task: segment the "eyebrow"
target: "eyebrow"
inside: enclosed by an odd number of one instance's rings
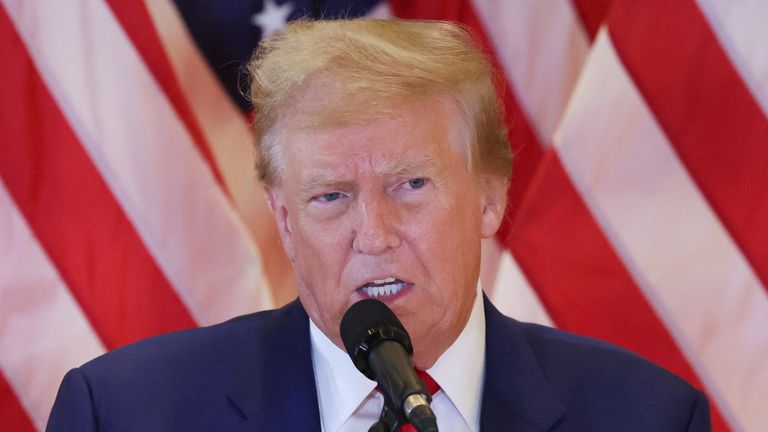
[[[382,172],[386,175],[399,177],[414,176],[429,176],[438,171],[439,164],[436,158],[430,155],[425,154],[410,158],[404,163],[391,164],[393,166],[384,166]]]
[[[347,189],[351,187],[353,182],[345,180],[341,180],[333,175],[325,173],[319,173],[311,176],[304,182],[300,185],[300,193],[303,195],[310,194],[319,189],[324,189],[328,188],[337,189]]]
[[[437,159],[429,155],[420,155],[411,158],[404,162],[398,162],[383,166],[379,171],[385,176],[398,177],[421,176],[431,176],[438,171],[438,163]],[[354,186],[354,182],[350,180],[344,180],[331,173],[319,172],[309,176],[301,185],[299,190],[302,195],[306,195],[314,193],[317,189],[326,189],[343,190],[350,189]]]

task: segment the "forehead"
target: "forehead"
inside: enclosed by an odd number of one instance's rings
[[[453,102],[445,98],[434,97],[406,104],[391,111],[391,115],[364,123],[317,127],[291,127],[288,123],[279,134],[284,174],[305,177],[310,173],[348,169],[353,166],[357,169],[368,168],[379,171],[407,171],[413,168],[437,168],[458,158],[466,162],[464,151],[467,132],[466,125]]]

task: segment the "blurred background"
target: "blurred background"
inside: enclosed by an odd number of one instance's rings
[[[768,89],[768,6],[764,1],[694,0],[391,0],[387,1],[237,0],[0,0],[0,401],[0,431],[43,431],[59,382],[67,370],[109,350],[155,334],[223,321],[234,316],[282,305],[295,298],[294,280],[253,170],[249,107],[240,91],[248,86],[241,69],[260,39],[297,18],[392,17],[459,21],[471,29],[499,68],[515,161],[507,219],[497,237],[484,245],[482,285],[498,307],[510,316],[612,341],[657,362],[708,393],[716,431],[768,431]]]

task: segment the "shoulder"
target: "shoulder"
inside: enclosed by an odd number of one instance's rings
[[[486,297],[485,307],[487,331],[487,338],[491,344],[513,343],[517,352],[526,351],[548,379],[556,384],[575,386],[580,382],[588,383],[593,388],[602,384],[620,387],[625,391],[634,386],[645,388],[655,386],[660,390],[667,388],[684,392],[695,390],[687,382],[652,362],[626,349],[604,341],[537,324],[521,322],[501,314]]]
[[[144,400],[151,401],[181,400],[185,395],[195,399],[194,392],[223,393],[236,380],[238,371],[268,351],[273,344],[280,344],[282,331],[287,321],[300,322],[304,314],[303,309],[292,303],[284,308],[244,315],[216,325],[186,330],[160,335],[119,348],[94,359],[81,366],[78,371],[96,400],[135,400],[135,395],[152,395]]]
[[[685,430],[699,423],[702,430],[709,430],[709,410],[705,395],[681,378],[652,362],[632,352],[615,345],[595,339],[535,324],[518,323],[544,375],[565,407],[567,421],[582,421],[581,417],[593,416],[606,423],[615,422],[616,428],[631,418],[636,430],[667,430]]]
[[[662,386],[680,387],[684,389],[693,389],[685,381],[652,362],[628,350],[607,342],[540,325],[528,323],[517,323],[543,370],[550,376],[566,377],[572,375],[582,379],[611,381],[611,379],[636,380],[640,381],[653,378],[652,382]]]
[[[299,304],[295,302],[281,309],[256,313],[235,318],[221,324],[156,336],[115,350],[96,358],[69,372],[64,378],[49,420],[49,430],[234,430],[241,420],[241,414],[228,399],[231,390],[243,376],[243,370],[248,370],[262,357],[295,339],[291,336],[306,325],[306,316]]]
[[[535,399],[540,405],[549,407],[550,412],[561,412],[560,426],[562,430],[709,430],[709,409],[704,394],[679,377],[648,360],[619,346],[591,338],[540,325],[520,322],[501,314],[490,302],[486,302],[486,374],[492,375],[494,380],[507,382],[507,387],[525,388],[528,396],[525,402],[516,402],[512,397],[510,403],[528,407],[528,400]],[[506,391],[486,380],[497,395],[504,395]],[[538,409],[531,409],[530,413],[536,413]]]
[[[80,368],[86,375],[98,373],[103,369],[110,369],[115,365],[120,365],[122,370],[126,372],[137,371],[150,372],[160,365],[167,364],[177,368],[202,363],[211,364],[242,352],[251,344],[255,336],[273,323],[279,316],[279,310],[270,310],[237,317],[216,325],[185,330],[159,335],[133,343],[109,352],[86,363]]]

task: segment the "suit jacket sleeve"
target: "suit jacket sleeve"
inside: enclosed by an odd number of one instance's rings
[[[46,432],[71,431],[96,432],[97,428],[90,388],[81,370],[76,368],[69,371],[65,376],[60,387],[46,428]]]
[[[690,432],[707,432],[711,431],[710,417],[710,413],[708,401],[705,395],[701,392],[697,392],[697,397],[694,403],[687,431]]]

